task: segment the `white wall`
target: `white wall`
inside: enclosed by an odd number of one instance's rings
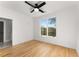
[[[33,39],[33,20],[27,15],[22,14],[18,12],[14,11],[4,7],[0,6],[0,17],[12,19],[13,23],[12,25],[13,27],[12,26],[13,30],[12,28],[13,33],[12,34],[13,36],[12,41],[13,45],[15,45],[23,42],[28,41]]]
[[[76,46],[77,45],[76,49],[79,57],[79,25],[78,27],[78,31],[77,42]],[[78,22],[79,22],[79,21],[78,20]]]
[[[76,15],[76,7],[68,7],[70,8],[63,9],[54,13],[53,13],[39,17],[33,19],[35,19],[35,22],[34,27],[35,27],[34,31],[35,29],[34,34],[35,34],[34,38],[37,40],[39,40],[54,44],[56,44],[67,47],[72,48],[76,49],[74,48],[76,48],[76,43],[77,39],[76,35],[77,36],[76,32],[77,33],[76,29],[77,31],[76,27],[77,29],[76,24],[77,26],[76,21],[77,23],[76,18],[77,18]],[[57,29],[56,33],[56,35],[57,33],[56,38],[51,37],[50,39],[50,37],[46,38],[47,37],[41,37],[40,34],[40,24],[39,23],[40,19],[43,19],[52,17],[55,16],[56,16],[56,31]]]
[[[77,41],[76,46],[77,44],[76,49],[79,57],[79,8],[78,6],[77,12],[78,16],[76,17],[78,18],[77,21]]]

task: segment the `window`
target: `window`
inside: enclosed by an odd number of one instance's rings
[[[55,17],[53,18],[45,19],[41,20],[40,24],[41,26],[41,35],[44,36],[49,36],[56,37],[56,18]]]
[[[48,24],[47,20],[41,20],[40,24],[41,22],[41,35],[45,35],[46,37],[47,33],[47,22]]]

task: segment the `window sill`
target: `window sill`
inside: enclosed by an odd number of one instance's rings
[[[56,37],[44,35],[41,35],[41,37],[53,38],[57,38]]]

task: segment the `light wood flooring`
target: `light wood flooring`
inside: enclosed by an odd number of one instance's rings
[[[0,56],[3,57],[76,57],[77,55],[77,53],[75,49],[67,48],[63,47],[58,45],[50,44],[44,42],[33,40],[28,42],[27,42],[14,46],[13,47],[0,49]]]

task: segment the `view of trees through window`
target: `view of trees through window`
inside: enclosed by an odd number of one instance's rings
[[[40,24],[41,26],[41,35],[47,36],[51,36],[56,37],[56,18],[55,17],[53,18],[45,19],[41,20]]]

